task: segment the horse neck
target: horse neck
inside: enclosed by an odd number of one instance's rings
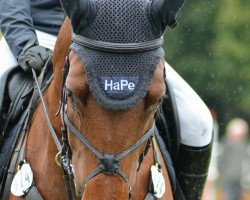
[[[42,107],[40,102],[35,111],[30,127],[28,135],[27,144],[27,159],[31,164],[33,170],[34,176],[34,180],[37,185],[38,189],[41,194],[43,198],[48,199],[64,199],[66,195],[64,182],[62,180],[62,172],[61,168],[56,165],[55,160],[55,156],[58,152],[55,144],[53,140],[45,118],[44,111]],[[46,104],[51,123],[54,129],[57,134],[58,138],[61,138],[60,134],[61,120],[60,116],[54,116],[59,107],[62,76],[62,68],[64,64],[65,58],[67,55],[70,43],[71,38],[69,20],[67,19],[64,23],[58,36],[53,56],[53,79],[50,85],[46,91],[44,95],[44,99]],[[58,192],[50,189],[56,186],[60,191]]]
[[[68,17],[64,22],[58,36],[53,54],[53,78],[51,83],[46,91],[44,95],[44,99],[51,123],[57,134],[59,138],[60,136],[61,120],[60,115],[56,115],[57,112],[60,108],[60,102],[62,86],[62,71],[65,61],[65,59],[68,55],[69,48],[71,39],[71,35],[69,34],[71,31],[70,20],[69,22]],[[31,126],[32,127],[30,128],[35,127],[36,121],[41,122],[44,124],[40,132],[43,133],[48,133],[50,132],[48,128],[47,122],[45,118],[43,113],[40,117],[35,116],[45,112],[44,111],[40,103],[36,109]],[[54,144],[51,146],[55,146]]]
[[[53,79],[51,84],[49,88],[51,97],[49,101],[49,102],[51,106],[51,114],[56,112],[58,108],[58,104],[60,100],[61,95],[60,91],[63,89],[61,88],[62,82],[62,73],[63,67],[65,63],[66,57],[68,56],[70,44],[71,44],[71,32],[72,32],[71,28],[70,19],[66,18],[59,32],[55,46],[55,48],[53,54]]]
[[[53,190],[50,192],[52,186],[56,186],[60,187],[64,189],[64,184],[61,180],[62,174],[61,169],[56,165],[55,161],[55,156],[58,152],[56,148],[55,144],[50,134],[50,130],[48,128],[47,122],[45,118],[44,111],[42,107],[40,102],[34,113],[29,129],[26,148],[27,152],[27,161],[30,163],[33,170],[34,177],[34,181],[38,188],[38,190],[44,199],[50,199],[51,196],[55,196],[59,199],[63,199],[66,194],[65,192],[57,193],[53,194]],[[49,88],[44,96],[45,102],[47,106],[47,110],[50,111],[50,91]],[[50,118],[53,124],[60,124],[60,117],[56,117],[50,114]],[[59,128],[57,125],[53,127],[57,133]]]

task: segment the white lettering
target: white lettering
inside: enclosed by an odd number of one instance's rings
[[[131,81],[128,85],[128,89],[130,90],[134,90],[135,86],[136,85],[132,82]]]
[[[105,90],[111,90],[112,92],[113,86],[113,81],[111,80],[109,84],[107,80],[105,80]],[[110,87],[110,89],[107,88]]]
[[[120,86],[119,82],[115,82],[113,88],[115,90],[120,90]]]
[[[110,91],[114,90],[118,91],[122,91],[127,89],[132,91],[133,90],[135,89],[135,83],[131,82],[127,82],[129,81],[127,80],[122,79],[122,80],[115,82],[112,80],[108,81],[110,80],[105,80],[105,91],[109,90]]]
[[[123,87],[128,86],[128,81],[126,80],[121,80],[121,90],[123,90]]]

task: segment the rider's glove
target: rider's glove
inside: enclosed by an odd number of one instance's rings
[[[18,61],[23,70],[27,72],[30,72],[32,67],[36,72],[37,74],[41,74],[40,73],[45,64],[49,58],[51,56],[52,52],[51,50],[37,44],[36,40],[31,40],[29,41],[28,41],[21,52],[18,57]]]

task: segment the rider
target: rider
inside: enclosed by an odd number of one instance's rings
[[[9,154],[12,148],[9,144],[9,140],[5,139],[4,136],[10,138],[11,133],[15,138],[16,125],[9,128],[6,125],[8,120],[7,113],[11,113],[9,108],[10,102],[20,96],[21,86],[28,82],[29,78],[31,75],[31,67],[39,74],[45,63],[51,55],[55,44],[56,38],[65,15],[63,11],[59,0],[26,0],[22,1],[18,0],[0,0],[0,28],[3,36],[0,40],[0,78],[1,82],[0,87],[0,200],[3,190],[2,183],[5,171],[5,166],[8,162]],[[19,105],[23,107],[22,103],[23,101],[20,97]],[[8,80],[8,86],[3,83]],[[16,83],[17,77],[20,82]],[[15,118],[19,117],[15,114]],[[11,118],[13,122],[16,120]],[[8,93],[5,87],[8,88]]]
[[[27,0],[23,1],[13,0],[8,1],[0,0],[0,26],[3,36],[2,40],[0,40],[0,53],[1,57],[0,62],[0,76],[2,85],[0,86],[0,90],[4,91],[4,80],[11,79],[12,73],[5,77],[3,76],[4,72],[10,71],[15,68],[22,68],[24,72],[31,73],[31,67],[39,74],[45,63],[51,55],[55,44],[56,38],[65,15],[63,11],[59,0],[42,0],[44,1],[36,0]],[[0,128],[0,142],[1,140],[1,129],[4,129],[3,123],[5,120],[8,107],[5,103],[3,107],[3,101],[9,101],[15,99],[20,90],[16,88],[16,84],[11,84],[7,87],[11,87],[11,94],[0,95],[0,122],[2,125]],[[19,83],[17,84],[21,85],[23,84]]]
[[[4,38],[7,42],[14,56],[24,71],[28,71],[32,66],[36,71],[40,71],[51,54],[54,44],[55,40],[54,38],[51,45],[50,39],[48,42],[48,34],[55,36],[58,34],[59,30],[64,18],[64,13],[61,7],[59,0],[27,0],[23,1],[13,0],[8,1],[0,0],[0,25]],[[4,56],[1,54],[2,57],[9,56],[7,50],[5,53],[3,49]],[[1,69],[6,67],[10,64],[5,61],[6,66],[1,65]],[[1,48],[7,48],[7,46],[3,47],[4,39],[1,42]]]
[[[61,7],[59,0],[27,0],[23,1],[15,0],[0,0],[0,28],[4,36],[0,42],[0,47],[1,57],[6,59],[0,59],[0,79],[1,77],[1,72],[18,64],[25,72],[30,73],[31,67],[39,74],[45,63],[52,53],[56,38],[58,32],[65,15]],[[206,176],[207,168],[209,161],[209,152],[212,135],[212,119],[208,109],[203,102],[187,83],[166,63],[165,65],[167,77],[167,82],[172,89],[177,108],[177,112],[179,117],[180,129],[180,150],[175,165],[177,177],[183,192],[187,200],[192,199],[196,199],[201,193]]]

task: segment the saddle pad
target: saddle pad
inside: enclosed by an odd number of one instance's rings
[[[1,195],[1,194],[5,180],[6,177],[5,176],[7,173],[8,167],[12,153],[15,147],[16,142],[20,133],[22,129],[22,126],[19,122],[19,124],[17,124],[9,131],[1,142],[0,145],[0,190],[0,197]]]

